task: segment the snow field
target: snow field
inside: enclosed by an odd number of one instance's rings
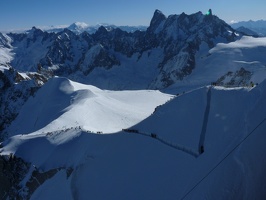
[[[186,88],[191,89],[197,88],[205,85],[209,85],[213,82],[217,81],[222,76],[226,74],[230,71],[235,72],[241,68],[243,68],[248,71],[252,73],[251,81],[255,83],[260,83],[265,80],[266,74],[266,59],[265,55],[266,47],[266,37],[260,38],[256,38],[244,36],[242,38],[234,42],[228,43],[218,43],[214,48],[210,49],[206,43],[202,43],[199,50],[195,56],[196,60],[196,67],[193,71],[192,74],[186,77],[181,81],[176,83],[168,88],[168,90],[171,88],[176,88],[178,87],[186,90]]]
[[[41,171],[62,167],[72,167],[74,171],[68,179],[64,171],[59,172],[36,190],[31,199],[176,199],[180,199],[187,194],[186,199],[255,199],[265,198],[266,184],[264,180],[266,163],[265,159],[265,110],[266,89],[265,72],[265,38],[256,38],[243,37],[240,41],[228,44],[219,44],[210,51],[203,45],[196,58],[197,66],[191,75],[185,78],[182,83],[177,83],[172,87],[181,86],[174,92],[192,90],[176,97],[156,91],[147,90],[127,91],[118,91],[102,90],[93,86],[80,84],[64,78],[55,77],[42,87],[23,107],[17,118],[8,129],[11,137],[3,143],[4,147],[0,149],[2,155],[14,154],[33,164]],[[93,72],[100,78],[93,81],[107,88],[116,72],[120,71],[122,79],[116,78],[122,83],[138,88],[146,84],[156,70],[150,72],[148,67],[143,71],[143,66],[147,65],[148,52],[144,52],[136,68],[134,66],[137,55],[132,58],[125,58],[125,63],[132,62],[127,69],[125,64],[110,69],[110,77],[105,77],[102,69],[98,69]],[[260,85],[253,88],[243,88],[203,87],[229,71],[239,70],[243,66],[253,73],[252,80]],[[194,157],[178,148],[172,148],[170,144],[197,152],[199,148],[199,142],[204,131],[204,153]],[[161,49],[151,52],[151,58],[158,58],[148,66],[155,64],[161,60],[159,56]],[[121,131],[121,129],[137,129],[143,135]],[[3,52],[2,62],[7,62],[9,53]],[[136,84],[135,80],[140,71],[142,71],[141,81]],[[211,97],[208,101],[208,90],[211,90]],[[153,138],[151,134],[156,134],[157,140]],[[134,74],[129,79],[127,74]],[[244,138],[252,133],[249,138]],[[0,70],[5,70],[4,66]]]
[[[18,156],[35,165],[42,171],[60,167],[73,167],[74,171],[68,179],[63,170],[57,174],[36,190],[31,199],[47,198],[54,199],[64,197],[69,198],[86,199],[90,198],[99,199],[180,199],[197,184],[196,188],[187,194],[186,199],[222,199],[229,196],[233,199],[260,198],[263,194],[265,183],[260,176],[264,171],[266,164],[263,158],[265,135],[264,137],[265,123],[258,127],[252,136],[234,151],[231,150],[265,118],[265,81],[253,89],[239,88],[226,89],[221,87],[212,87],[209,113],[204,144],[205,152],[196,158],[150,137],[134,133],[120,132],[116,134],[93,134],[78,130],[60,131],[48,134],[33,133],[26,135],[16,135],[4,143],[2,154],[14,153]],[[154,132],[154,126],[158,127],[156,134],[165,140],[197,148],[204,119],[208,88],[202,88],[179,96],[157,109],[154,114],[132,127],[141,131]],[[78,88],[82,90],[88,87],[65,80],[56,78],[60,85],[65,94],[70,94]],[[127,99],[127,95],[118,92],[104,91],[94,88],[90,88],[89,99],[106,92],[110,93],[110,98],[118,98],[122,101]],[[54,197],[51,191],[64,189],[65,193],[58,192]],[[184,132],[172,131],[181,128]],[[253,187],[257,183],[261,183],[260,187]],[[153,93],[150,91],[141,91],[145,93]],[[144,104],[140,100],[138,104]],[[169,131],[164,131],[163,127]]]
[[[9,129],[9,132],[13,134],[11,135],[31,133],[37,131],[38,133],[45,132],[49,132],[74,127],[80,127],[84,130],[92,132],[114,133],[120,131],[124,128],[130,127],[148,117],[154,110],[156,106],[163,104],[173,96],[171,95],[164,94],[158,91],[140,91],[111,91],[101,90],[93,86],[88,86],[73,82],[65,78],[56,77],[52,79],[38,91],[35,97],[29,99],[29,100],[23,107],[20,113]]]

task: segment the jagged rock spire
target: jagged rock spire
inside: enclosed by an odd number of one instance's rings
[[[154,32],[159,25],[160,25],[162,21],[166,20],[167,18],[160,10],[156,9],[153,16],[148,29],[149,31]]]

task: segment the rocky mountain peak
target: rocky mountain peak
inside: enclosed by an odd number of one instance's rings
[[[44,33],[44,31],[41,31],[43,30],[37,28],[34,26],[33,25],[32,29],[27,32],[29,35],[34,35],[35,36],[40,35]]]
[[[68,29],[77,31],[81,31],[89,27],[89,25],[83,22],[76,22],[72,24],[68,27]]]
[[[167,19],[167,18],[161,11],[157,9],[158,10],[155,10],[154,14],[150,23],[150,25],[148,29],[146,30],[149,32],[155,32],[158,27],[159,27],[161,23]]]
[[[68,29],[62,31],[57,33],[48,33],[34,27],[28,34],[20,35],[10,35],[11,39],[17,41],[11,45],[20,48],[15,48],[16,57],[12,63],[17,69],[24,70],[35,69],[39,62],[44,69],[50,69],[57,75],[70,76],[73,80],[82,79],[78,76],[84,75],[83,79],[85,83],[95,84],[100,87],[105,80],[94,82],[95,79],[93,74],[101,73],[101,77],[110,76],[108,70],[115,68],[120,69],[133,68],[136,66],[144,66],[152,70],[160,70],[152,75],[148,72],[146,77],[143,78],[145,83],[141,88],[155,88],[159,89],[168,87],[190,75],[196,66],[195,56],[197,52],[202,44],[207,44],[209,48],[214,47],[219,39],[230,42],[237,39],[235,32],[228,24],[214,15],[205,15],[201,11],[190,15],[183,13],[179,15],[171,15],[167,17],[159,10],[155,10],[153,17],[147,30],[142,32],[129,33],[118,28],[109,28],[105,26],[100,26],[96,32],[92,34],[85,32],[78,34]],[[117,80],[129,76],[129,71],[125,70],[119,75],[115,75]],[[29,56],[36,52],[36,46],[41,53],[34,57],[26,59],[24,55],[26,50]],[[118,89],[120,84],[114,83],[112,87],[106,84],[103,85],[109,89]],[[79,24],[75,23],[72,27],[78,27]],[[24,45],[28,49],[21,49]],[[140,77],[136,74],[135,80]],[[140,71],[147,69],[142,67]],[[149,60],[155,61],[151,64]],[[84,23],[79,26],[86,26]],[[35,38],[30,36],[35,34]],[[99,50],[98,46],[103,47]],[[24,66],[20,64],[24,62]]]
[[[95,35],[103,35],[108,33],[108,31],[104,26],[100,26],[96,32],[95,31]]]
[[[48,39],[49,35],[49,33],[38,28],[37,29],[34,25],[34,27],[32,27],[32,29],[26,32],[27,42],[27,46],[31,45],[28,43],[32,42],[36,42],[38,39],[38,38],[42,40],[44,40]]]
[[[70,40],[72,38],[76,38],[76,34],[72,31],[66,28],[65,29],[57,34],[59,36],[61,36],[59,37],[66,40]]]

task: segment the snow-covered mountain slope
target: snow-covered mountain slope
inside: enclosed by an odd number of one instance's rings
[[[2,155],[14,154],[15,158],[20,157],[32,164],[27,174],[20,183],[19,195],[33,199],[154,199],[217,199],[262,199],[265,195],[265,171],[266,163],[264,158],[265,146],[266,115],[265,114],[266,82],[265,81],[253,88],[240,88],[206,87],[183,94],[156,109],[155,113],[135,126],[115,134],[94,134],[78,129],[68,129],[49,132],[39,132],[23,135],[17,135],[4,142],[0,150]],[[68,82],[73,88],[86,87]],[[34,178],[42,183],[34,187]],[[69,91],[68,87],[60,87],[64,92]],[[192,155],[188,149],[195,151],[198,155]],[[116,93],[112,98],[119,97],[121,101],[120,94]],[[100,90],[89,88],[96,94]],[[65,83],[66,79],[56,79]],[[198,149],[198,144],[204,147]]]
[[[15,118],[18,114],[22,106],[27,100],[31,96],[37,91],[40,86],[41,86],[47,81],[48,77],[43,74],[38,74],[40,73],[34,72],[30,73],[20,72],[11,67],[10,63],[14,57],[14,53],[12,53],[12,49],[11,44],[12,41],[10,37],[5,34],[0,34],[0,105],[1,103],[0,112],[0,139],[1,141],[6,133],[5,129]]]
[[[265,170],[266,166],[265,156],[266,104],[266,39],[249,37],[239,34],[226,23],[214,15],[205,16],[200,12],[190,15],[185,14],[165,16],[162,12],[156,10],[147,31],[130,33],[117,29],[109,29],[102,26],[93,34],[85,32],[77,34],[68,29],[58,32],[49,33],[36,28],[22,34],[0,34],[0,142],[0,189],[0,197],[4,199],[192,199],[262,199],[266,196]],[[162,89],[165,93],[148,89]]]
[[[266,21],[264,20],[252,21],[254,20],[251,20],[247,21],[243,21],[231,24],[232,27],[238,29],[236,28],[243,27],[247,28],[255,32],[261,36],[266,36]]]
[[[4,65],[11,62],[14,57],[14,56],[11,51],[12,51],[11,45],[12,39],[8,36],[5,34],[0,33],[0,64],[3,69],[3,65]]]
[[[83,43],[86,41],[72,39],[69,41],[69,34],[64,32],[57,36],[61,38],[65,37],[67,41],[76,46],[71,54],[66,54],[63,59],[58,53],[58,61],[63,64],[58,65],[54,65],[49,70],[58,69],[60,73],[69,73],[68,77],[79,82],[88,83],[95,85],[102,88],[117,89],[135,89],[152,88],[156,87],[161,88],[164,81],[158,81],[155,85],[154,78],[166,73],[155,66],[164,61],[164,50],[160,47],[142,53],[141,57],[137,53],[129,57],[120,53],[114,53],[112,57],[107,53],[103,46],[99,45],[94,46],[82,56],[73,52],[78,52],[80,47],[87,48],[89,44]],[[195,55],[195,68],[190,75],[186,76],[179,80],[176,80],[172,87],[183,85],[195,85],[198,87],[212,82],[216,82],[229,73],[232,77],[227,77],[227,81],[222,84],[233,85],[237,85],[236,81],[233,81],[234,75],[238,73],[241,69],[246,71],[251,74],[249,77],[237,77],[243,79],[241,84],[247,84],[251,81],[258,83],[263,80],[256,75],[261,74],[263,78],[265,71],[265,38],[255,38],[245,36],[235,42],[229,43],[219,43],[212,49],[209,48],[208,44],[203,42],[199,47],[199,49]],[[12,65],[18,65],[17,69],[22,71],[26,70],[37,70],[38,64],[32,65],[29,63],[37,63],[41,56],[48,52],[49,55],[54,56],[57,54],[57,48],[56,47],[49,50],[38,41],[46,41],[50,43],[45,32],[40,31],[35,38],[36,44],[32,46],[27,47],[27,42],[20,42],[20,48],[15,49],[4,47],[0,48],[1,51],[2,63],[12,63]],[[171,61],[165,65],[166,69],[171,71],[174,75],[175,65],[178,67],[187,63],[185,59],[187,54],[178,54],[175,61]],[[88,68],[85,66],[95,66],[95,62],[100,63],[98,59],[102,60],[101,64],[105,65],[109,62],[110,66],[104,67]],[[83,60],[77,72],[71,63],[77,62],[82,57]],[[64,64],[64,62],[69,63],[72,68],[65,69],[68,71],[59,70],[60,66]],[[65,58],[72,55],[72,61],[66,61]],[[67,49],[69,47],[62,45],[61,49]],[[112,67],[112,63],[117,63],[118,65]],[[61,44],[57,40],[56,46]],[[36,48],[40,50],[36,55]]]
[[[124,128],[127,128],[141,121],[147,117],[153,112],[155,107],[164,103],[171,98],[171,95],[164,94],[157,91],[104,91],[92,86],[83,85],[64,78],[55,77],[50,79],[36,94],[35,96],[30,98],[22,108],[19,114],[7,131],[11,135],[30,133],[35,131],[42,132],[49,132],[63,129],[76,128],[92,132],[113,133],[120,131]]]
[[[29,97],[34,95],[37,90],[47,81],[47,77],[41,74],[37,73],[21,73],[15,70],[7,64],[3,64],[5,65],[0,66],[0,101],[1,105],[0,110],[0,141],[8,134],[5,130],[16,117],[20,111],[21,108],[28,99]]]
[[[237,31],[247,35],[248,36],[259,37],[259,34],[245,27],[241,26],[242,27],[236,28]]]
[[[39,67],[60,76],[65,76],[75,81],[93,85],[103,89],[119,90],[124,89],[162,89],[170,86],[174,87],[189,83],[196,85],[196,88],[214,82],[220,82],[227,74],[241,79],[241,72],[251,73],[242,78],[241,84],[247,84],[251,81],[259,82],[254,75],[263,71],[265,60],[263,55],[265,51],[265,38],[253,38],[240,35],[227,24],[216,16],[205,16],[200,12],[190,15],[184,13],[167,17],[158,10],[156,10],[147,31],[130,33],[117,29],[108,29],[102,26],[93,34],[83,33],[78,35],[68,29],[55,33],[50,33],[34,28],[25,34],[7,34],[9,45],[1,49],[9,54],[9,61],[14,68],[20,71],[37,71]],[[227,85],[238,85],[233,81],[226,81]],[[222,49],[228,44],[230,48]],[[83,24],[75,24],[82,26],[87,26]],[[2,39],[3,43],[7,41]]]
[[[197,66],[190,76],[184,78],[182,82],[178,82],[171,87],[179,86],[180,87],[195,86],[199,87],[200,86],[207,85],[213,82],[218,82],[216,83],[220,85],[237,86],[243,86],[249,84],[251,80],[255,83],[260,83],[265,79],[266,75],[266,60],[265,56],[266,48],[266,38],[256,38],[244,36],[242,38],[234,42],[228,43],[219,43],[213,48],[209,50],[206,44],[202,44],[199,50],[196,55],[196,62],[195,60]],[[242,71],[243,73],[238,73]]]
[[[231,27],[222,20],[213,15],[204,15],[200,12],[190,15],[183,13],[179,15],[171,15],[167,17],[160,11],[156,10],[149,26],[146,31],[137,31],[133,33],[129,33],[118,28],[114,29],[109,29],[103,26],[99,27],[97,31],[93,34],[83,33],[78,35],[68,29],[62,31],[57,33],[48,33],[39,29],[34,28],[25,34],[7,34],[13,40],[11,51],[14,55],[10,65],[21,71],[36,71],[38,66],[40,66],[45,69],[52,70],[54,74],[70,78],[75,81],[82,82],[86,84],[92,84],[105,89],[142,89],[146,88],[157,89],[162,89],[179,82],[192,74],[194,70],[201,67],[196,61],[196,55],[199,51],[202,45],[207,45],[208,50],[212,48],[218,43],[222,42],[225,43],[232,42],[241,38]]]

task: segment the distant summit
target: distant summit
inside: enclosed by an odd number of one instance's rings
[[[243,21],[231,24],[232,27],[236,29],[242,27],[244,27],[249,29],[254,32],[255,32],[260,36],[266,36],[266,20],[260,20],[256,21],[250,20],[248,21]]]
[[[249,36],[258,37],[259,37],[259,34],[258,33],[247,28],[243,26],[240,27],[236,29],[236,30]]]
[[[77,32],[79,33],[84,31],[85,30],[89,28],[89,25],[83,22],[76,22],[72,24],[68,27],[66,28],[72,31]]]

